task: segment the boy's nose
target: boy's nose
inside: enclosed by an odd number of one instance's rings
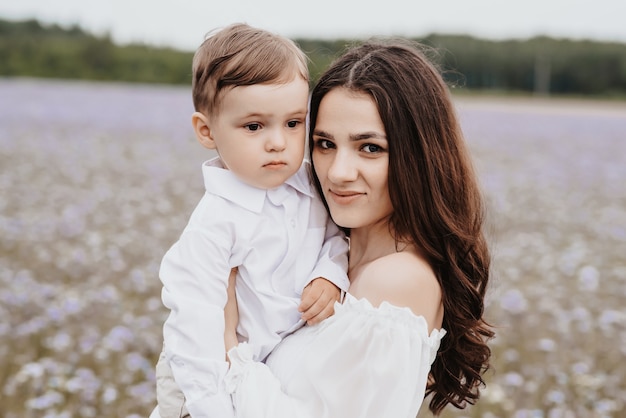
[[[287,142],[284,133],[279,131],[274,131],[269,133],[269,136],[266,143],[266,147],[267,151],[283,151],[286,147]]]

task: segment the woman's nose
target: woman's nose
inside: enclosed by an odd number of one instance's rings
[[[358,172],[354,163],[354,162],[350,156],[342,152],[337,152],[330,165],[328,171],[328,179],[335,183],[338,183],[357,180]]]

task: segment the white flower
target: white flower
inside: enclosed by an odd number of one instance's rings
[[[517,289],[511,289],[504,293],[500,300],[500,304],[503,309],[513,314],[518,314],[522,313],[526,311],[528,307],[527,301],[522,292]]]

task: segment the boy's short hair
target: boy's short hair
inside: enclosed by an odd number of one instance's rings
[[[306,55],[293,41],[285,37],[240,23],[228,26],[214,33],[210,33],[194,54],[192,69],[193,73],[192,86],[192,93],[195,110],[210,115],[217,111],[224,90],[233,87],[267,83],[279,83],[292,81],[295,73],[308,82],[309,78]]]

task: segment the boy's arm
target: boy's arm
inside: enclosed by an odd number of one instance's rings
[[[323,278],[329,281],[342,291],[347,291],[349,286],[349,281],[347,276],[348,264],[348,242],[344,234],[336,225],[328,215],[326,225],[324,242],[318,256],[316,264],[307,281],[307,285],[316,279]]]
[[[228,300],[224,310],[225,326],[224,341],[226,353],[232,348],[238,344],[238,341],[236,329],[239,321],[239,315],[235,289],[237,268],[233,268],[230,274],[228,286]],[[225,361],[229,361],[227,355]]]
[[[345,236],[328,216],[325,232],[324,242],[318,256],[316,264],[303,291],[299,308],[303,319],[310,325],[318,323],[334,314],[334,303],[340,300],[342,290],[346,292],[350,284],[347,277],[348,261],[348,243]]]
[[[228,279],[231,269],[228,263],[230,252],[231,231],[224,226],[207,229],[188,228],[184,231],[179,240],[165,255],[161,264],[160,277],[163,284],[162,299],[165,306],[170,309],[170,314],[164,325],[164,342],[166,358],[170,365],[176,382],[185,396],[185,405],[193,418],[225,417],[233,418],[234,414],[230,397],[223,389],[223,379],[228,369],[228,364],[225,360],[226,351],[224,344],[225,319],[224,310],[227,300]]]

